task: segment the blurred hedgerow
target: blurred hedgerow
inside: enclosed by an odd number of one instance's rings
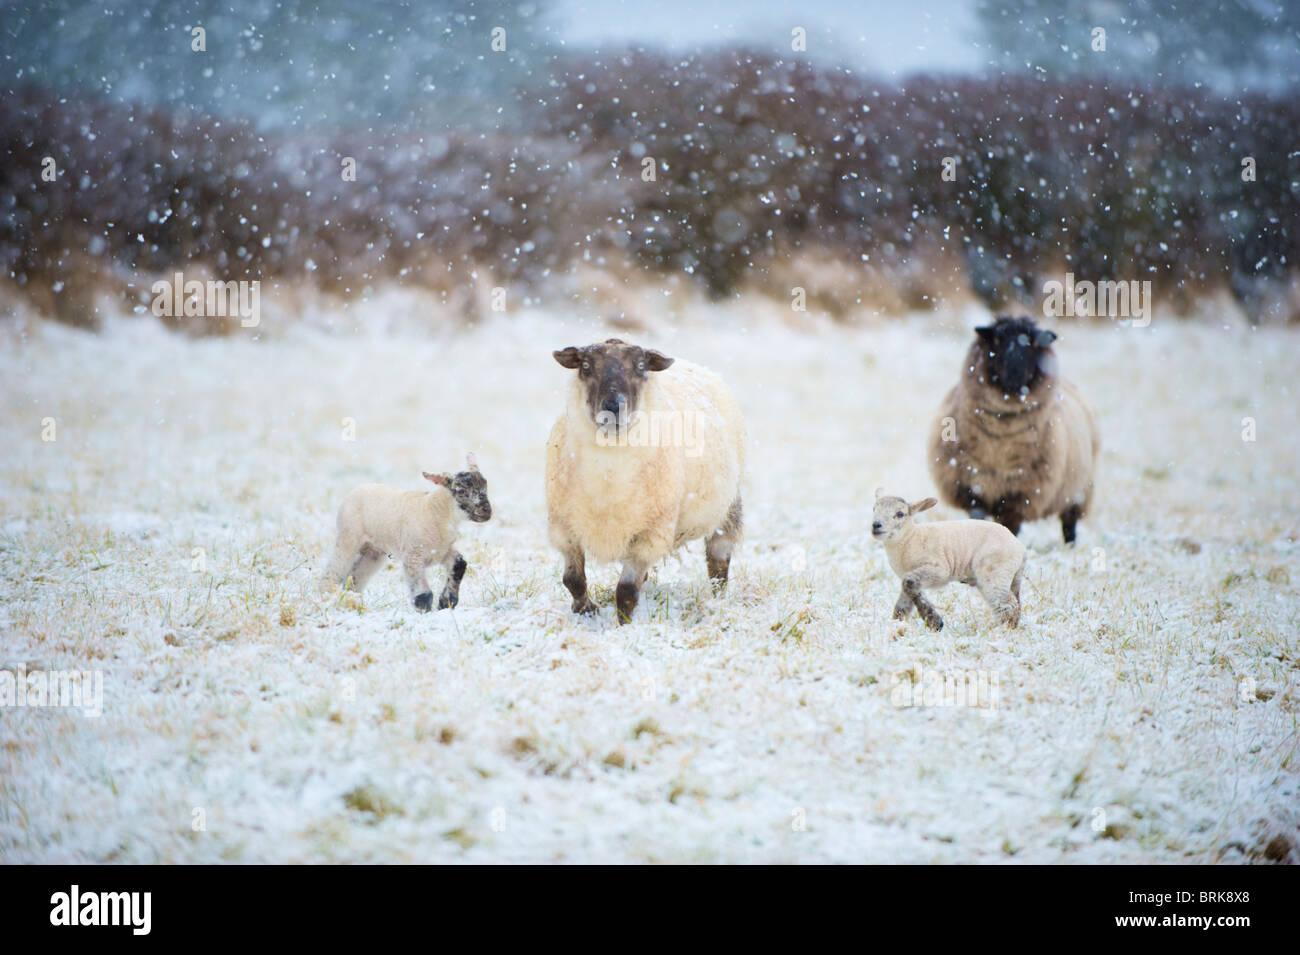
[[[390,282],[425,289],[465,320],[480,316],[492,290],[510,290],[509,301],[562,300],[575,269],[603,269],[650,284],[685,275],[714,300],[756,290],[788,304],[793,286],[807,287],[809,305],[843,317],[874,303],[888,312],[934,306],[957,285],[994,307],[1038,307],[1043,281],[1070,272],[1088,281],[1150,280],[1159,301],[1187,311],[1205,293],[1229,289],[1253,320],[1295,320],[1300,224],[1300,101],[1261,94],[1230,98],[1202,89],[1144,86],[1114,79],[916,78],[900,87],[766,53],[725,49],[683,58],[639,52],[565,55],[531,75],[517,97],[530,105],[516,128],[259,129],[250,122],[118,103],[19,85],[0,102],[0,265],[11,286],[51,318],[93,328],[105,307],[147,309],[150,283],[179,270],[217,279],[307,284],[329,294],[357,297]],[[339,175],[343,158],[354,159],[354,178]]]

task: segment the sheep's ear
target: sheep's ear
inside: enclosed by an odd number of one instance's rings
[[[875,490],[875,500],[878,501],[883,495],[884,491],[884,487],[877,487]]]
[[[1044,348],[1050,346],[1058,337],[1056,333],[1049,329],[1040,329],[1035,336],[1034,343],[1037,348]]]
[[[426,472],[422,472],[423,477],[432,482],[441,486],[448,487],[450,483],[448,476],[443,474],[433,474]]]
[[[673,364],[675,359],[664,355],[656,350],[650,349],[644,350],[644,355],[647,370],[656,372],[665,370]]]
[[[580,365],[582,360],[581,351],[579,348],[571,346],[560,350],[554,351],[553,355],[558,364],[569,369],[577,369]]]
[[[477,471],[479,470],[476,457],[473,452],[469,452],[466,457],[467,465],[470,470]]]
[[[910,506],[910,511],[912,514],[919,513],[934,507],[938,503],[935,498],[929,497],[917,503]]]

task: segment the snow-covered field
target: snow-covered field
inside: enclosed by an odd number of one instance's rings
[[[0,666],[103,672],[103,715],[47,706],[0,709],[0,862],[639,861],[674,862],[1197,862],[1300,859],[1300,563],[1298,333],[1156,319],[1147,330],[1058,324],[1062,365],[1099,406],[1104,438],[1097,511],[1067,550],[1055,522],[1032,525],[1021,629],[998,627],[974,590],[953,585],[932,598],[947,623],[942,633],[890,619],[898,584],[866,530],[876,485],[916,498],[932,493],[923,458],[924,430],[984,313],[919,316],[860,329],[795,329],[738,305],[627,337],[714,367],[730,381],[748,418],[747,538],[722,599],[708,593],[699,543],[654,572],[632,626],[574,620],[544,528],[542,449],[566,382],[551,349],[605,338],[609,328],[545,315],[518,316],[443,337],[289,329],[265,339],[190,340],[136,319],[91,336],[46,324],[0,347]],[[459,610],[416,614],[396,569],[383,570],[360,601],[315,592],[341,494],[365,479],[420,487],[420,469],[450,469],[476,450],[496,513],[488,525],[463,525],[461,548],[470,562]],[[983,670],[996,707],[894,706],[914,679]],[[616,571],[594,569],[595,596],[608,605]],[[1256,441],[1243,441],[1243,418],[1255,419]],[[338,324],[371,324],[364,307]]]

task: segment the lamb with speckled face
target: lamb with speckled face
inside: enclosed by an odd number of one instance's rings
[[[460,583],[468,566],[462,554],[453,548],[459,522],[463,516],[476,523],[488,522],[492,514],[486,484],[473,454],[467,455],[467,470],[452,474],[423,472],[423,477],[436,485],[431,491],[409,491],[382,484],[362,484],[348,493],[340,507],[337,520],[338,534],[335,548],[322,583],[361,592],[389,554],[401,563],[415,608],[423,613],[432,609],[432,592],[424,570],[436,562],[446,568],[446,580],[438,605],[439,609],[453,608],[458,604]]]
[[[922,594],[924,590],[938,588],[955,581],[975,586],[1005,624],[1016,627],[1021,613],[1019,595],[1027,549],[1005,526],[982,520],[961,520],[914,524],[913,516],[938,504],[934,497],[912,504],[900,497],[886,495],[878,488],[873,512],[872,537],[883,543],[890,566],[902,581],[902,589],[894,609],[894,619],[906,619],[914,606],[929,629],[940,630],[944,626],[940,616]]]
[[[575,372],[570,384],[565,409],[551,432],[546,456],[546,492],[550,541],[564,557],[563,582],[572,595],[574,613],[587,614],[598,611],[588,592],[585,558],[623,562],[615,600],[619,623],[629,622],[650,567],[687,542],[704,537],[708,575],[716,592],[726,584],[733,550],[743,529],[740,484],[745,455],[745,427],[739,408],[719,376],[704,368],[617,339],[587,346],[565,348],[553,353],[558,364]]]

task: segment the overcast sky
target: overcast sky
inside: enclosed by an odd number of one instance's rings
[[[564,36],[575,44],[654,44],[685,50],[708,44],[739,41],[759,47],[773,46],[790,53],[791,30],[798,25],[807,31],[809,56],[893,76],[919,71],[964,71],[980,69],[985,59],[979,48],[973,0],[926,0],[922,2],[865,3],[848,0],[720,0],[560,0],[555,11],[565,23]]]

